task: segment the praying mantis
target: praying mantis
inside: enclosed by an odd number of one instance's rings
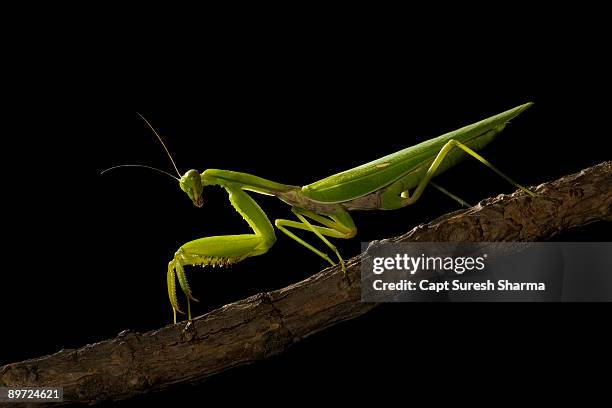
[[[330,264],[335,265],[339,262],[346,273],[345,263],[339,252],[328,238],[349,239],[356,236],[358,230],[349,212],[361,210],[397,210],[417,202],[429,184],[463,205],[469,206],[466,202],[431,181],[433,177],[451,168],[470,155],[513,185],[533,196],[533,192],[518,184],[499,170],[477,152],[493,140],[509,122],[531,106],[530,102],[445,134],[304,186],[283,184],[245,173],[216,169],[208,169],[202,172],[192,169],[181,175],[163,140],[147,120],[141,116],[163,146],[178,176],[149,166],[139,165],[121,165],[112,167],[102,172],[121,167],[145,167],[165,174],[177,180],[180,188],[197,207],[202,207],[204,186],[219,186],[227,191],[230,203],[251,228],[252,233],[236,235],[210,236],[187,242],[176,251],[167,268],[167,287],[175,324],[177,320],[177,312],[184,313],[178,304],[176,280],[186,298],[188,319],[191,323],[191,301],[198,301],[193,295],[185,271],[185,266],[224,266],[266,253],[275,243],[276,236],[274,227]],[[249,193],[274,196],[286,203],[297,220],[275,219],[274,225]],[[326,253],[295,234],[292,230],[301,230],[314,234],[334,255],[336,261]]]

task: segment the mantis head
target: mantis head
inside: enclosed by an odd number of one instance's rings
[[[203,198],[202,193],[203,187],[200,174],[196,170],[192,169],[184,174],[179,180],[179,184],[181,189],[187,194],[196,207],[202,207],[203,203]]]

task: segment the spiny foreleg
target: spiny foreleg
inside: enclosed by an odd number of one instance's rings
[[[276,237],[271,223],[259,205],[239,186],[225,184],[224,188],[228,191],[231,204],[250,226],[254,233],[250,234],[216,236],[201,238],[184,244],[176,252],[173,259],[169,262],[167,276],[169,297],[173,310],[174,319],[176,323],[176,311],[182,312],[179,306],[176,293],[176,279],[187,300],[187,315],[191,321],[190,300],[196,300],[193,296],[184,270],[184,266],[225,266],[242,261],[246,258],[263,254],[275,243]]]

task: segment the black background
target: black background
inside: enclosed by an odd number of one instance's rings
[[[520,183],[534,185],[609,159],[608,64],[593,37],[559,33],[534,37],[529,32],[516,29],[490,43],[479,37],[432,42],[427,31],[403,40],[395,34],[349,40],[350,36],[243,36],[208,39],[201,48],[147,53],[136,43],[130,52],[138,53],[138,68],[123,56],[87,60],[56,76],[50,71],[17,103],[19,127],[4,155],[11,159],[8,202],[16,210],[5,221],[7,242],[1,303],[4,319],[0,364],[30,358],[111,337],[127,328],[143,332],[170,323],[172,317],[165,286],[166,264],[183,242],[204,236],[248,232],[248,227],[230,207],[225,193],[216,187],[205,190],[205,206],[197,210],[173,180],[142,169],[122,169],[100,177],[100,170],[121,163],[143,163],[171,170],[169,161],[136,112],[146,116],[165,139],[181,170],[219,168],[247,172],[287,184],[305,184],[532,100],[536,105],[514,121],[482,154]],[[197,387],[181,387],[169,393],[145,397],[135,402],[184,402],[221,396],[228,402],[267,402],[278,389],[297,394],[318,398],[326,391],[342,398],[354,398],[360,386],[393,392],[395,386],[408,393],[412,384],[436,383],[461,376],[467,366],[478,366],[481,376],[533,363],[537,370],[559,366],[560,360],[576,362],[603,356],[593,350],[610,345],[603,324],[610,308],[596,305],[426,303],[385,305],[366,316],[337,326],[297,345],[281,356],[218,376]],[[279,233],[277,244],[264,256],[251,258],[227,270],[188,270],[195,294],[202,301],[193,308],[196,315],[259,292],[279,288],[308,276],[325,266],[320,259]],[[430,188],[416,205],[397,211],[357,213],[354,217],[360,232],[356,239],[337,243],[345,258],[357,254],[363,241],[396,235],[458,207],[454,202]],[[475,161],[467,161],[438,179],[440,184],[471,202],[513,189]],[[561,240],[609,240],[609,225],[598,224],[559,236]],[[271,219],[291,217],[287,207],[271,197],[255,197]],[[583,354],[569,356],[567,351],[575,347]],[[579,334],[580,344],[568,339]],[[154,52],[156,42],[146,43]]]

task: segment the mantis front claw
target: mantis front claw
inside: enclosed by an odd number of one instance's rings
[[[176,315],[177,311],[184,314],[184,312],[180,309],[176,292],[176,278],[178,278],[182,291],[186,294],[187,298],[188,312],[188,320],[191,321],[190,299],[196,301],[197,301],[191,293],[190,287],[186,277],[182,262],[181,263],[179,250],[175,255],[175,257],[168,263],[167,282],[169,298],[173,309],[173,314],[174,324],[177,320]]]
[[[176,312],[184,313],[179,307],[176,290],[177,278],[181,289],[186,296],[188,321],[192,321],[190,305],[191,300],[198,302],[192,293],[186,275],[184,266],[227,266],[241,261],[249,256],[258,255],[266,251],[274,241],[257,234],[245,234],[243,235],[235,235],[208,237],[189,242],[180,247],[168,264],[167,279],[169,299],[173,309],[174,322],[176,323]]]

